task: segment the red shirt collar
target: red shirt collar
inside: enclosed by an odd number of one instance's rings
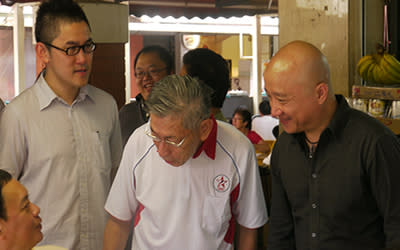
[[[211,118],[213,122],[213,126],[211,131],[208,137],[207,138],[202,144],[193,156],[193,158],[197,158],[201,153],[203,151],[205,152],[207,156],[213,160],[215,159],[216,146],[217,130],[217,123],[213,115],[211,115],[210,120]]]

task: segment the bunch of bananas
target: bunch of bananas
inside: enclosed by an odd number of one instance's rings
[[[357,65],[357,71],[364,81],[380,84],[390,85],[395,84],[400,84],[400,62],[392,55],[386,52],[378,50],[378,53],[370,55],[365,56],[360,59]]]

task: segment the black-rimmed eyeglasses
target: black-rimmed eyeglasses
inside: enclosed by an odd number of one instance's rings
[[[41,42],[47,46],[51,47],[64,52],[68,56],[73,56],[77,55],[80,51],[81,49],[86,53],[88,54],[93,52],[96,48],[96,44],[92,41],[91,41],[79,46],[72,46],[65,49],[60,48],[51,44],[46,42]]]
[[[165,66],[164,68],[156,69],[151,69],[147,71],[139,70],[138,69],[135,73],[135,77],[140,80],[144,78],[147,74],[147,76],[151,76],[152,78],[157,77],[159,77],[161,72],[167,69],[166,68]]]

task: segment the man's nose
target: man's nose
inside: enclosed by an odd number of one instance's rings
[[[164,157],[167,156],[170,152],[169,148],[167,143],[163,140],[163,141],[158,142],[156,146],[157,146],[157,152],[159,153],[160,157]]]
[[[32,212],[35,217],[39,215],[40,211],[40,209],[36,204],[32,203],[31,204],[32,208]]]

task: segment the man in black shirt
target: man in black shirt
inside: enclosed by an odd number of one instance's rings
[[[320,249],[361,250],[400,246],[400,142],[391,131],[375,119],[359,111],[350,108],[342,95],[334,95],[330,79],[329,66],[325,57],[317,48],[307,42],[295,41],[285,46],[274,56],[264,72],[265,88],[270,100],[273,116],[279,117],[283,131],[274,147],[271,162],[272,186],[272,202],[268,250],[297,249]]]

